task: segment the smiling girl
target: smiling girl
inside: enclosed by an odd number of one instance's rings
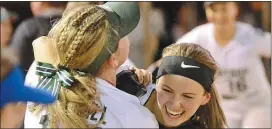
[[[192,44],[173,44],[164,49],[162,61],[157,76],[157,84],[147,87],[148,91],[147,94],[140,98],[141,102],[155,115],[160,125],[160,128],[188,128],[192,129],[197,128],[222,128],[226,126],[226,122],[224,114],[220,106],[219,101],[218,94],[213,84],[214,77],[218,69],[218,67],[213,58],[207,50],[198,45]]]

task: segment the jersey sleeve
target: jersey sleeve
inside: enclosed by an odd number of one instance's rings
[[[262,30],[258,29],[257,28],[254,32],[255,41],[254,46],[254,48],[256,52],[259,56],[267,57],[271,57],[271,33],[267,32],[263,32]]]

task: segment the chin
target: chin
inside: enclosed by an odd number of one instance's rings
[[[215,26],[218,28],[223,29],[228,28],[230,24],[228,23],[219,23]]]
[[[166,126],[170,127],[174,127],[178,126],[184,122],[186,121],[184,117],[185,115],[185,111],[180,114],[175,116],[170,114],[170,113],[166,111],[166,108],[164,108],[164,110],[162,114],[164,122],[165,122]]]
[[[181,120],[171,120],[168,118],[164,118],[166,117],[163,118],[165,123],[167,127],[176,127],[183,123],[185,121]]]

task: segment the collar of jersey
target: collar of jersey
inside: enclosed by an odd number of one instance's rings
[[[106,88],[112,90],[118,91],[120,89],[118,89],[114,86],[106,81],[100,78],[96,78],[96,82],[101,88],[101,86]]]

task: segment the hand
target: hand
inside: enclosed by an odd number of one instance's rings
[[[136,73],[138,78],[138,80],[142,85],[146,87],[146,86],[152,82],[152,74],[146,70],[142,69],[138,69],[138,68],[131,66],[133,67],[131,67],[128,69]]]

